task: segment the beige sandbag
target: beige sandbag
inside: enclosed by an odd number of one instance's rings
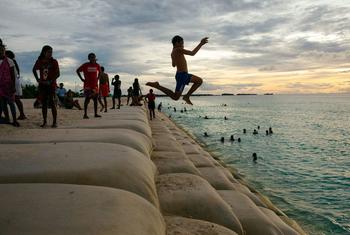
[[[237,191],[231,190],[219,190],[217,191],[224,200],[231,206],[233,211],[237,216],[243,227],[247,235],[257,235],[255,234],[264,235],[284,235],[279,228],[275,225],[272,222],[252,201],[245,195]]]
[[[234,190],[234,188],[232,182],[229,180],[221,169],[221,168],[220,168],[216,166],[212,167],[201,167],[197,169],[200,171],[202,177],[208,181],[216,190]]]
[[[158,194],[162,211],[168,215],[175,215],[212,222],[226,227],[234,231],[239,234],[243,234],[242,227],[237,218],[227,203],[225,203],[210,184],[202,178],[192,174],[179,173],[175,174],[159,175],[156,182]]]
[[[152,204],[135,194],[122,190],[105,187],[73,185],[59,184],[2,184],[0,187],[0,222],[1,234],[54,235],[74,235],[78,234],[91,235],[113,235],[117,234],[130,235],[165,235],[166,227],[161,214]]]
[[[166,216],[165,219],[167,227],[167,235],[238,235],[235,232],[220,225],[201,220],[198,220],[181,217],[173,216]]]
[[[108,112],[110,113],[104,113],[103,116],[100,121],[107,120],[116,120],[114,121],[121,120],[132,120],[130,121],[136,120],[148,123],[148,121],[146,113],[142,112],[128,112],[122,111],[120,112],[114,113]]]
[[[233,183],[235,190],[236,190],[244,194],[250,198],[255,204],[256,205],[262,207],[267,207],[267,205],[261,200],[259,196],[254,193],[251,192],[246,186],[239,183]]]
[[[117,144],[97,143],[77,143],[58,143],[7,145],[0,145],[0,183],[59,183],[91,185],[104,186],[123,189],[137,194],[144,198],[159,208],[159,203],[154,180],[156,168],[152,161],[139,152],[126,146]]]
[[[159,174],[179,173],[187,173],[191,174],[200,175],[200,173],[190,160],[186,159],[181,159],[167,158],[169,159],[161,158],[154,158],[153,161],[157,167]]]
[[[210,159],[210,158],[206,156],[201,153],[190,153],[192,154],[187,154],[189,158],[193,163],[196,167],[213,167],[215,166],[214,159]]]
[[[184,152],[180,150],[176,150],[178,151],[153,151],[152,154],[152,160],[155,159],[175,159],[188,160],[188,158]]]
[[[72,142],[89,142],[112,143],[125,145],[135,149],[148,156],[152,150],[152,143],[149,137],[136,131],[131,130],[127,129],[27,129],[22,132],[7,136],[2,136],[0,140],[0,144],[12,144],[35,143],[49,143]]]
[[[80,122],[70,126],[63,126],[58,128],[67,129],[81,128],[86,129],[116,129],[120,128],[125,129],[130,129],[141,133],[151,138],[152,137],[152,133],[150,128],[149,125],[142,121],[138,120],[105,120],[94,119],[90,120],[81,120]]]
[[[186,142],[186,144],[182,144],[181,146],[184,150],[186,154],[195,153],[200,153],[200,149],[198,145],[197,144],[193,144],[189,143]]]
[[[156,151],[183,151],[181,147],[177,142],[178,141],[171,140],[167,138],[168,139],[160,139],[156,138],[158,139],[154,139],[154,146],[153,150]]]
[[[276,213],[269,209],[263,207],[259,207],[259,208],[274,224],[282,231],[284,235],[299,235],[299,233],[297,232],[292,228],[285,223],[281,218],[276,215]]]

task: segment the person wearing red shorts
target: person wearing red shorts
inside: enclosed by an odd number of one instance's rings
[[[101,69],[99,64],[95,61],[97,61],[96,56],[94,53],[89,53],[88,58],[89,62],[87,62],[81,65],[76,71],[76,72],[78,76],[84,84],[84,94],[85,98],[84,105],[84,114],[83,118],[88,119],[87,111],[88,105],[91,99],[93,99],[94,105],[94,111],[95,117],[101,117],[101,116],[97,114],[98,89],[98,85],[99,73],[101,73]],[[81,76],[81,72],[83,72],[84,78]]]
[[[99,103],[100,103],[102,107],[100,111],[102,112],[103,108],[105,113],[106,111],[107,113],[107,98],[109,95],[110,90],[109,83],[109,78],[107,73],[104,73],[104,68],[105,67],[101,66],[101,72],[99,75],[99,82],[100,84],[99,89],[100,87],[99,94]],[[101,99],[103,96],[104,104],[102,103]]]

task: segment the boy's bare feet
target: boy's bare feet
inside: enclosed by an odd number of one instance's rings
[[[16,127],[20,127],[20,124],[16,121],[15,121],[11,124]]]
[[[19,120],[23,120],[27,119],[25,115],[21,115],[16,119]]]
[[[101,116],[102,115],[95,114],[94,118],[95,117],[96,118],[100,118]]]
[[[190,100],[188,96],[183,96],[183,99],[187,104],[192,105],[194,104],[190,101]]]
[[[146,85],[149,86],[156,88],[160,87],[159,86],[159,82],[147,82]]]

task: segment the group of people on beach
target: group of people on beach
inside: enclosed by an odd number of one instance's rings
[[[53,48],[46,44],[42,49],[39,56],[34,65],[32,71],[35,78],[38,83],[39,97],[42,109],[43,123],[39,126],[44,127],[47,125],[47,116],[48,108],[51,108],[53,120],[51,127],[57,127],[57,117],[56,96],[64,108],[75,108],[82,109],[77,100],[73,100],[73,93],[70,89],[67,93],[63,87],[63,82],[57,87],[57,80],[60,76],[59,62],[53,57]],[[0,38],[0,119],[3,111],[5,115],[5,121],[9,122],[9,117],[7,109],[7,104],[10,108],[14,127],[19,125],[18,121],[26,118],[23,111],[23,105],[20,99],[22,90],[19,79],[19,67],[14,58],[14,53],[6,49]],[[85,99],[83,107],[84,111],[83,119],[88,119],[87,111],[90,101],[93,100],[94,106],[94,117],[99,118],[102,116],[98,114],[98,101],[101,106],[101,111],[107,112],[107,98],[110,92],[109,82],[109,78],[104,68],[97,63],[97,59],[95,53],[88,53],[88,61],[77,68],[76,73],[84,85],[83,91]],[[167,88],[162,86],[157,82],[149,82],[145,84],[163,92],[171,98],[177,100],[181,97],[184,87],[190,83],[194,83],[187,93],[183,96],[183,100],[188,104],[192,104],[190,97],[195,90],[202,84],[202,79],[188,72],[187,63],[184,55],[194,56],[204,44],[208,43],[208,38],[203,38],[197,46],[192,50],[188,50],[184,49],[184,39],[178,35],[172,38],[173,49],[171,54],[172,66],[178,68],[175,76],[176,82],[176,87],[174,92]],[[155,96],[152,88],[146,96],[143,96],[138,80],[136,77],[132,87],[128,88],[127,106],[131,97],[131,106],[138,106],[142,105],[141,101],[144,97],[150,111],[150,119],[155,118]],[[120,109],[121,103],[121,83],[119,75],[115,75],[111,83],[114,87],[114,92],[112,98],[113,105],[111,109]],[[16,114],[15,102],[21,115],[17,119]],[[115,99],[119,100],[116,107]]]

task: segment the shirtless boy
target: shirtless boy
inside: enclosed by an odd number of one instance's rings
[[[184,49],[184,42],[183,38],[178,35],[172,38],[173,49],[171,54],[172,62],[172,67],[177,67],[177,71],[175,76],[176,80],[176,87],[174,92],[167,88],[160,85],[159,82],[149,82],[145,84],[152,87],[153,87],[161,91],[167,95],[174,100],[178,100],[181,96],[184,89],[185,85],[187,85],[191,82],[193,84],[187,94],[183,96],[183,100],[188,104],[192,105],[192,102],[190,101],[190,97],[194,91],[198,89],[198,87],[202,84],[203,80],[199,77],[188,73],[187,62],[184,55],[194,56],[204,44],[208,43],[208,37],[203,38],[201,41],[192,51]]]

